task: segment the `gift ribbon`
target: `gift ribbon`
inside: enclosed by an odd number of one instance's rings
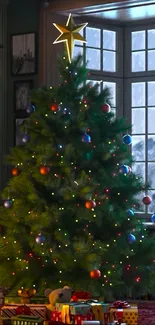
[[[103,321],[103,309],[102,305],[94,305],[92,304],[91,306],[93,314],[94,314],[95,320],[102,321]]]
[[[68,305],[64,305],[63,304],[61,313],[62,319],[62,323],[65,323],[70,324],[70,306]]]

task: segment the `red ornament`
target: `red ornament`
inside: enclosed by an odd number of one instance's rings
[[[97,279],[101,277],[101,273],[100,270],[96,269],[95,269],[91,271],[90,272],[90,277],[93,279]]]
[[[110,105],[106,103],[102,105],[101,108],[102,112],[105,113],[109,113],[111,108],[110,109]]]
[[[87,201],[86,200],[85,206],[87,209],[91,209],[96,207],[96,205],[95,201],[91,200]]]
[[[59,110],[60,108],[58,104],[54,103],[52,103],[50,107],[50,110],[54,112],[60,111]]]
[[[149,196],[145,196],[142,201],[144,201],[142,202],[146,205],[148,205],[152,202],[152,198]]]
[[[50,170],[51,169],[47,166],[41,166],[40,169],[40,174],[45,175],[49,174]]]
[[[13,176],[18,176],[20,172],[18,168],[16,167],[12,168],[12,171],[11,172]]]

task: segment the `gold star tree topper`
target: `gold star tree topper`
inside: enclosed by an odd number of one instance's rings
[[[80,33],[86,26],[88,23],[77,25],[75,25],[73,18],[71,14],[70,13],[67,21],[66,26],[62,26],[58,24],[53,23],[54,26],[59,30],[61,34],[58,37],[53,43],[54,44],[62,42],[65,42],[67,48],[67,52],[69,61],[70,63],[72,58],[73,53],[74,45],[75,40],[81,41],[82,43],[86,43],[86,41],[85,39]]]

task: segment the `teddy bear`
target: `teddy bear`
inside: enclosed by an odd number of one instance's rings
[[[46,319],[49,319],[50,313],[55,310],[55,304],[58,303],[65,303],[70,302],[72,296],[73,290],[69,286],[65,286],[62,288],[56,289],[54,290],[50,289],[46,289],[44,293],[46,297],[50,298],[49,299],[49,303],[46,307]]]

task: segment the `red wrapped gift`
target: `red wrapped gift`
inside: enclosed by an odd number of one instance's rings
[[[46,310],[46,305],[41,305],[37,304],[33,305],[31,304],[25,305],[27,307],[30,309],[30,315],[32,316],[36,316],[41,318],[44,319]],[[1,309],[1,313],[2,317],[6,318],[10,318],[14,316],[16,316],[16,309],[24,305],[21,304],[17,304],[19,305],[4,305]]]
[[[23,306],[18,306],[16,310],[16,315],[31,315],[31,311],[29,307],[25,305],[21,305]]]
[[[93,314],[90,314],[86,315],[70,315],[70,319],[67,323],[67,319],[66,318],[66,323],[72,324],[81,325],[82,321],[87,320],[94,320],[94,316]],[[51,321],[54,322],[62,322],[62,312],[58,311],[52,311],[51,314]]]
[[[76,315],[72,316],[74,317],[74,324],[77,325],[81,325],[82,321],[86,321],[86,320],[90,321],[94,320],[94,315],[90,314],[89,314],[85,316],[83,315]]]
[[[51,321],[54,322],[62,322],[62,313],[58,311],[52,311],[51,314]]]

